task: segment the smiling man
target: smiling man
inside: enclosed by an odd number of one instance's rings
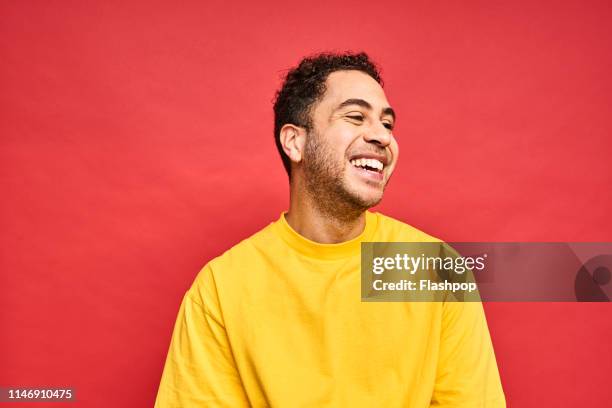
[[[360,242],[429,242],[434,238],[402,222],[367,210],[379,202],[399,158],[399,148],[393,132],[396,117],[384,92],[378,70],[365,53],[355,54],[322,54],[306,58],[287,75],[275,101],[275,140],[290,181],[290,207],[278,220],[209,262],[201,271],[184,298],[177,319],[156,402],[157,407],[217,406],[222,407],[505,407],[505,400],[481,303],[438,302],[424,303],[368,303],[360,301]]]

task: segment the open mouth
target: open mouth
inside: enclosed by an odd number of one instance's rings
[[[361,158],[359,159],[354,159],[350,160],[350,163],[357,168],[364,169],[370,172],[375,173],[382,174],[383,169],[385,165],[380,161],[376,159]]]

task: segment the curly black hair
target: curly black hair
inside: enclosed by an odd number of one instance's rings
[[[280,140],[280,130],[286,124],[292,124],[305,128],[308,132],[311,128],[311,110],[317,101],[322,97],[326,90],[325,82],[329,74],[336,71],[345,70],[356,70],[366,73],[374,79],[382,86],[383,84],[379,69],[365,52],[353,53],[349,52],[341,53],[324,52],[303,58],[298,66],[289,70],[280,89],[277,91],[274,103],[274,112],[275,116],[274,133],[276,145],[281,156],[287,175],[291,178],[290,159],[283,150]]]

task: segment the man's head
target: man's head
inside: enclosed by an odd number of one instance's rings
[[[295,68],[289,71],[282,87],[278,92],[274,107],[275,115],[275,139],[285,167],[291,179],[300,178],[299,183],[324,206],[333,205],[361,211],[378,203],[395,166],[398,155],[398,146],[391,132],[394,125],[395,115],[386,98],[378,70],[365,53],[348,54],[322,54],[306,58]]]

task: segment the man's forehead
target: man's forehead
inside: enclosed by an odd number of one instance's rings
[[[326,81],[326,91],[320,103],[328,109],[334,109],[345,100],[354,99],[361,99],[366,101],[376,109],[389,107],[384,91],[378,82],[364,72],[353,70],[334,71],[329,75]]]

